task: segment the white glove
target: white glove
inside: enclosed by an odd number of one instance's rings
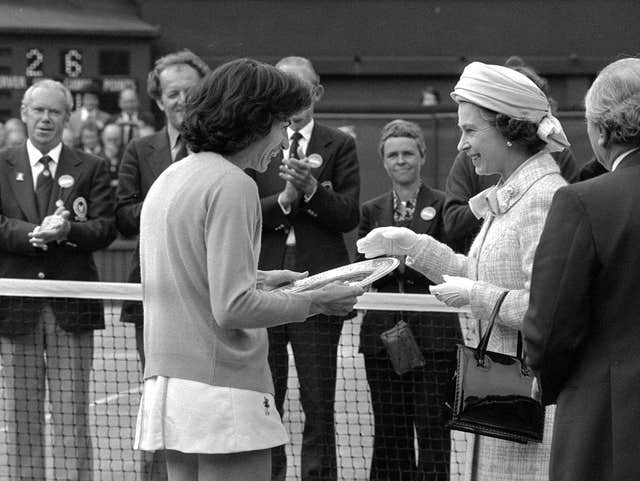
[[[403,227],[391,227],[382,227],[374,229],[363,238],[357,241],[357,250],[368,258],[376,257],[382,255],[408,255],[419,239],[418,235],[410,229]]]
[[[436,298],[449,306],[458,308],[470,304],[470,296],[474,281],[467,278],[443,275],[443,278],[445,282],[434,286],[430,286],[430,292],[435,295]]]

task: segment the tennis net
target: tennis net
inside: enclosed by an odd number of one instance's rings
[[[141,300],[142,290],[138,284],[8,279],[0,279],[0,301],[12,311],[2,308],[1,316],[21,319],[31,301],[54,306],[57,314],[68,304],[70,310],[77,309],[77,299],[99,300],[104,313],[105,328],[93,331],[89,342],[93,350],[84,346],[51,346],[49,329],[54,329],[43,310],[37,332],[26,335],[36,351],[32,358],[15,348],[27,338],[6,333],[1,337],[0,368],[2,383],[0,394],[0,479],[18,479],[18,466],[29,468],[20,475],[25,479],[64,479],[73,470],[87,470],[92,480],[142,480],[143,455],[132,449],[142,382],[141,366],[138,359],[133,325],[120,322],[120,310],[123,300]],[[358,351],[363,310],[405,312],[436,311],[453,313],[461,310],[444,307],[430,295],[367,293],[358,302],[359,315],[344,323],[338,351],[335,403],[335,424],[338,480],[368,480],[374,446],[374,420],[371,394],[363,355]],[[289,350],[289,379],[283,419],[291,440],[286,447],[288,481],[299,480],[302,463],[300,455],[304,417],[300,404],[299,385],[293,357]],[[429,479],[459,479],[464,469],[466,443],[464,434],[418,433],[436,443],[451,443],[450,476]],[[388,437],[383,443],[386,455],[402,455],[404,440]],[[389,399],[377,401],[387,402],[389,413],[403,409],[402,403]],[[44,357],[47,366],[57,367],[44,377],[39,372],[44,369],[37,359]],[[447,328],[439,333],[442,342],[455,342]],[[53,356],[90,357],[90,359],[69,359],[57,364]],[[417,445],[409,446],[417,459],[424,455]],[[442,389],[429,383],[430,372],[424,372],[427,387]],[[432,406],[425,405],[422,415],[431,416]],[[55,390],[65,393],[64,397],[48,395]],[[76,376],[88,378],[85,388]],[[426,359],[428,366],[439,366],[438,362]],[[38,356],[38,349],[48,354]]]

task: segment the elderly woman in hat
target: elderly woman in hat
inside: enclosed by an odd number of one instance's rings
[[[552,115],[547,97],[528,77],[510,68],[474,62],[466,67],[451,96],[458,104],[458,123],[460,131],[458,150],[466,152],[479,175],[500,174],[499,183],[470,199],[470,207],[476,216],[483,219],[483,225],[467,256],[457,254],[446,245],[425,234],[421,235],[403,227],[384,227],[375,229],[358,242],[358,250],[368,258],[382,254],[407,255],[407,264],[438,284],[430,289],[442,301],[454,307],[470,306],[469,326],[477,325],[477,320],[487,319],[501,293],[508,292],[498,316],[488,350],[516,354],[518,334],[529,303],[529,287],[534,255],[554,193],[566,183],[550,153],[566,148],[569,144],[558,120]],[[468,436],[465,480],[547,480],[553,413],[547,413],[543,444],[524,445],[482,436]]]

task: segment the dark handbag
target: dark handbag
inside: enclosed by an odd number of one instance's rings
[[[425,362],[424,358],[408,324],[401,319],[397,324],[390,329],[381,333],[380,337],[387,350],[388,356],[395,372],[399,375],[401,375],[415,368],[424,366]]]
[[[505,291],[498,300],[490,316],[488,328],[475,349],[461,344],[457,345],[457,366],[454,378],[455,393],[452,406],[452,417],[448,425],[451,429],[479,434],[525,444],[531,441],[541,443],[543,436],[545,410],[539,399],[539,395],[534,376],[523,361],[521,334],[519,332],[517,356],[487,351],[488,342],[498,313],[507,292]]]

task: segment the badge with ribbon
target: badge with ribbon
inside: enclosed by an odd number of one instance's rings
[[[73,201],[72,208],[75,215],[75,221],[83,222],[87,220],[88,205],[86,199],[83,197],[78,197]]]

